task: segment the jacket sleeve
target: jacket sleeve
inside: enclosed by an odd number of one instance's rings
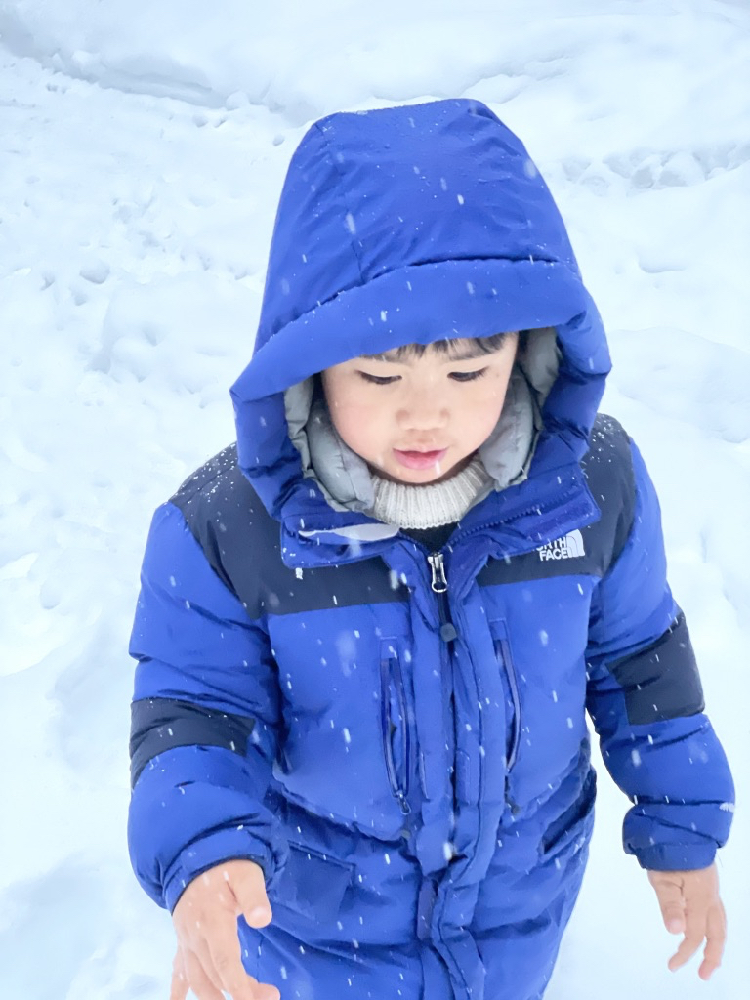
[[[250,858],[261,864],[269,882],[283,862],[285,847],[273,817],[262,803],[270,783],[278,730],[278,689],[268,637],[260,621],[252,621],[238,599],[210,566],[178,507],[168,503],[157,510],[149,533],[130,651],[138,661],[132,710],[131,756],[133,789],[128,824],[129,851],[135,872],[144,889],[157,903],[172,910],[190,881],[207,869],[227,859]]]
[[[666,581],[666,564],[658,501],[639,451],[631,441],[636,505],[626,542],[597,587],[592,602],[587,659],[588,679],[587,706],[600,738],[604,762],[612,777],[634,804],[624,819],[623,840],[626,852],[636,855],[643,868],[662,870],[688,870],[707,867],[727,838],[733,811],[733,784],[724,751],[705,713],[700,680],[683,613],[674,601]]]

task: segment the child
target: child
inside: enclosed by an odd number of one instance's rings
[[[134,868],[147,893],[172,912],[178,937],[171,1000],[220,1000],[225,989],[234,1000],[539,1000],[545,991],[585,867],[596,791],[584,711],[590,712],[608,769],[633,804],[624,823],[624,846],[649,873],[668,929],[685,937],[669,966],[677,969],[706,941],[700,975],[706,979],[720,963],[726,930],[713,856],[727,838],[733,792],[725,756],[707,718],[685,621],[667,586],[658,504],[641,456],[616,421],[596,414],[609,362],[600,316],[584,288],[556,205],[520,142],[479,102],[453,100],[328,117],[312,126],[293,157],[279,204],[255,355],[232,389],[238,441],[195,473],[154,516],[131,648],[137,660],[131,748],[134,784],[129,833]]]

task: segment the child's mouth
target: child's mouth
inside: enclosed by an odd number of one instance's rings
[[[407,468],[418,470],[433,468],[440,463],[447,451],[447,448],[430,451],[402,450],[394,449],[394,453],[399,464]]]

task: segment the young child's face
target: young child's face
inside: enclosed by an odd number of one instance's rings
[[[358,357],[322,371],[322,383],[332,422],[343,441],[381,477],[412,484],[435,483],[460,471],[494,430],[502,410],[518,344],[518,333],[510,333],[496,352],[482,355],[472,340],[455,340],[446,354],[430,347],[421,356],[412,351]]]

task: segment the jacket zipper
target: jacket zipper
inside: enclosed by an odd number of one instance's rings
[[[510,773],[515,766],[518,758],[522,728],[521,723],[521,706],[519,685],[509,641],[506,636],[495,640],[494,644],[496,655],[505,671],[514,711],[514,717],[510,750],[506,767],[506,774]],[[431,588],[437,597],[440,627],[439,632],[442,639],[447,643],[457,639],[458,633],[450,618],[447,596],[448,586],[444,564],[444,558],[441,552],[428,555],[428,561],[432,571]],[[520,811],[520,807],[508,794],[506,785],[506,798],[511,811],[515,815]]]
[[[447,596],[448,587],[444,565],[443,554],[438,552],[428,555],[428,559],[432,572],[431,588],[437,596],[439,623],[439,633],[442,640],[447,643],[456,640],[458,633],[450,618]]]
[[[411,740],[404,686],[399,661],[395,650],[391,646],[390,655],[381,656],[381,724],[386,765],[391,788],[403,814],[407,816],[411,811],[408,799],[411,752]],[[399,761],[396,760],[393,737],[396,724],[391,707],[391,691],[395,691],[399,717],[402,748]]]

